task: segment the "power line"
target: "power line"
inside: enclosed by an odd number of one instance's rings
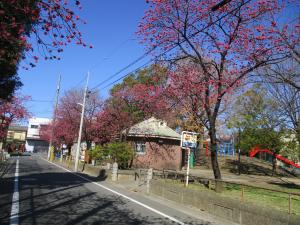
[[[137,72],[139,70],[152,62],[152,60],[147,61],[145,64],[144,64],[137,68],[133,71],[132,71],[128,74],[126,74],[114,81],[103,87],[103,89],[104,89],[121,80],[133,73]]]
[[[128,42],[132,40],[136,40],[134,38],[133,39],[131,34],[130,37],[124,41],[122,42],[108,54],[107,53],[106,57],[102,58],[102,60],[98,62],[97,62],[93,65],[91,66],[89,70],[92,70],[93,69],[104,61],[108,59],[113,56],[116,52],[118,52],[120,48],[121,48]]]
[[[98,84],[90,90],[93,90],[99,87],[105,83],[121,73],[132,66],[133,65],[145,58],[147,56],[156,49],[156,48],[157,47],[153,48],[145,53],[129,64],[114,74],[110,76],[110,77]],[[151,63],[154,60],[150,60]],[[130,74],[132,73],[131,71]]]
[[[104,84],[130,67],[143,59],[151,53],[158,47],[163,43],[158,44],[160,45],[155,46],[151,49],[123,68],[116,73],[112,75],[105,80],[101,82],[91,89],[92,90],[93,90],[99,87]],[[112,82],[108,85],[105,86],[105,88],[111,85],[128,76],[136,71],[142,67],[150,63],[155,61],[156,59],[161,57],[167,53],[173,50],[181,44],[187,41],[185,39],[176,44],[163,52],[153,59],[150,60],[142,66],[132,71]],[[220,17],[218,19],[211,23],[207,25],[203,28],[197,31],[190,35],[187,39],[191,38],[197,35],[201,32],[215,24],[241,7],[244,5],[248,4],[251,0],[242,3],[237,7]],[[231,1],[225,1],[225,4],[222,0],[221,4],[222,3],[221,5],[217,4],[215,8],[213,7],[215,11],[224,5],[230,2]]]
[[[100,64],[105,60],[108,59],[116,53],[121,48],[128,42],[132,40],[133,40],[135,39],[130,37],[132,36],[131,34],[129,38],[122,42],[108,54],[107,55],[107,56],[103,58],[100,62],[96,62],[95,64],[91,66],[89,70],[92,70],[93,69]],[[87,75],[85,75],[83,79],[81,79],[74,87],[76,88],[77,87],[86,80]]]
[[[86,75],[73,87],[76,88],[82,83],[83,83],[84,80],[85,82],[87,75]]]
[[[55,101],[51,100],[40,100],[36,99],[27,100],[30,102],[44,102],[51,103]]]

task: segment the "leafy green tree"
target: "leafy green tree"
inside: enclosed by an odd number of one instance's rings
[[[241,149],[242,153],[247,154],[254,146],[258,146],[262,148],[267,148],[277,155],[283,147],[284,143],[282,138],[284,129],[281,127],[282,121],[279,113],[277,102],[272,99],[273,98],[268,97],[267,90],[263,89],[261,85],[255,85],[250,89],[245,92],[245,93],[238,97],[234,105],[234,109],[229,124],[229,128],[235,128],[238,132],[238,138],[237,147]],[[276,162],[274,154],[273,157],[273,173],[276,169]]]
[[[267,68],[266,71],[270,72],[263,81],[265,82],[265,86],[268,90],[274,100],[279,105],[279,109],[285,126],[287,130],[287,135],[285,138],[286,142],[290,142],[284,150],[284,154],[288,154],[288,157],[291,159],[296,157],[297,162],[300,158],[297,157],[300,155],[300,72],[300,61],[297,61],[289,59],[279,64],[275,65],[271,68]]]
[[[290,131],[287,131],[283,137],[284,141],[284,145],[280,152],[281,155],[295,162],[299,162],[300,160],[300,148],[299,144],[298,139],[294,133]]]

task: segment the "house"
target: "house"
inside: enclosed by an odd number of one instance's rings
[[[32,152],[41,151],[48,151],[49,145],[50,144],[46,141],[41,139],[40,134],[40,130],[43,126],[47,126],[51,121],[50,119],[46,118],[40,118],[32,117],[34,118],[30,118],[28,123],[28,127],[26,139],[26,143],[25,148],[26,146],[26,151]]]
[[[133,167],[140,168],[152,168],[161,170],[164,169],[180,170],[184,163],[184,158],[183,153],[180,146],[180,134],[168,127],[165,121],[161,120],[152,117],[149,119],[141,122],[137,124],[122,132],[122,136],[126,138],[126,140],[132,143],[134,147],[135,152],[135,156],[133,160]]]
[[[25,149],[25,142],[27,131],[27,126],[24,126],[16,124],[13,124],[8,127],[8,128],[6,140],[6,148],[8,151],[9,152],[17,150],[22,151],[26,150]]]

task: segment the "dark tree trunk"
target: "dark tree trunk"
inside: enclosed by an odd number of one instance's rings
[[[217,141],[215,128],[216,127],[212,126],[209,131],[210,141],[211,159],[212,167],[214,174],[215,179],[221,179],[221,174],[218,162],[217,155]]]
[[[272,175],[273,177],[276,173],[276,159],[275,154],[273,151],[272,158]]]
[[[1,138],[0,142],[2,142],[2,148],[5,149],[6,149],[7,142],[7,138],[9,125],[5,125],[7,126],[3,126],[2,128],[5,132],[4,138],[3,136],[2,139]],[[3,125],[3,121],[2,124],[0,124],[1,125]]]
[[[216,147],[217,149],[217,144],[215,143],[216,144],[211,143],[211,159],[212,167],[214,174],[215,179],[221,179],[221,175],[219,166],[217,156],[217,152]]]
[[[91,143],[93,142],[89,141],[86,141],[87,146],[87,150],[90,150],[91,148]]]
[[[131,168],[132,168],[133,162],[133,157],[131,157],[128,167]]]
[[[299,119],[299,123],[298,121],[297,126],[295,130],[296,130],[296,137],[299,147],[300,145],[300,117]]]
[[[68,152],[68,156],[72,155],[71,154],[72,144],[68,144],[67,146]]]

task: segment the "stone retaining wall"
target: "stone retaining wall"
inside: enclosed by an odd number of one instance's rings
[[[192,206],[205,211],[209,213],[226,219],[242,225],[300,225],[300,216],[292,215],[273,209],[266,208],[253,205],[249,203],[242,202],[232,199],[224,197],[213,195],[215,194],[203,191],[187,189],[183,187],[174,186],[174,185],[166,183],[162,180],[152,180],[150,183],[150,193],[154,194],[178,203]]]
[[[176,186],[170,183],[166,183],[164,180],[151,180],[150,185],[150,193],[160,196],[183,205],[189,205],[205,211],[209,213],[242,225],[300,225],[300,216],[290,215],[275,209],[266,208],[252,204],[247,202],[243,202],[225,197],[219,196],[213,193],[197,190],[193,190],[182,187]],[[87,174],[104,179],[111,180],[111,170],[104,169],[87,164],[79,164],[79,170]],[[128,181],[144,180],[144,176],[139,170],[135,171],[131,170],[118,170],[117,181],[120,183]]]

